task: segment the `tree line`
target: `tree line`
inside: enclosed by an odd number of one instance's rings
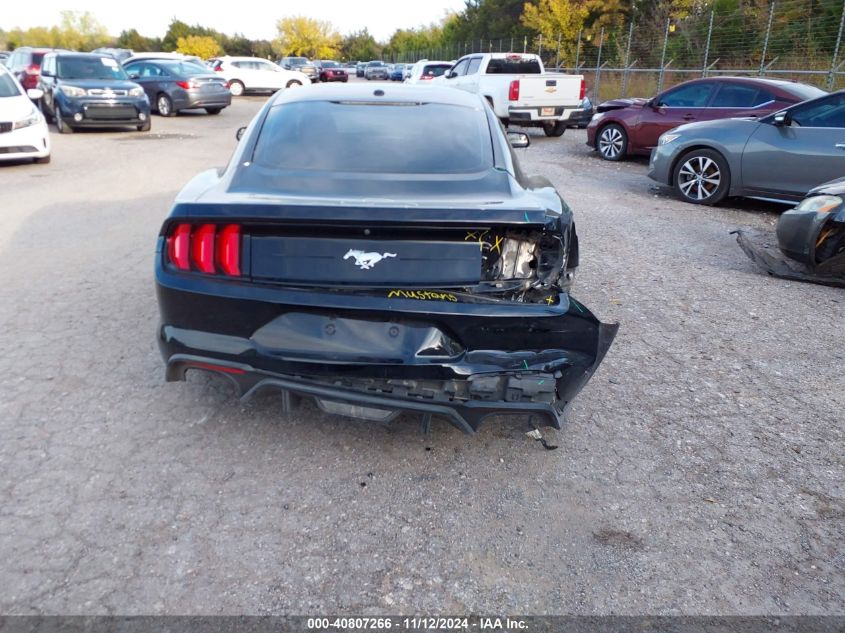
[[[331,22],[300,16],[284,17],[276,23],[276,37],[271,40],[252,40],[241,34],[229,35],[201,25],[191,25],[174,18],[163,37],[148,37],[131,28],[112,37],[90,12],[61,11],[58,26],[0,31],[0,50],[25,45],[56,47],[87,51],[100,46],[126,47],[139,52],[154,50],[177,51],[206,58],[223,54],[277,58],[289,55],[346,60],[399,59],[435,51],[454,56],[469,48],[477,51],[498,41],[498,48],[509,48],[512,41],[518,51],[527,40],[533,50],[541,38],[555,48],[559,37],[562,58],[573,57],[576,46],[586,54],[600,45],[608,46],[608,54],[620,56],[629,23],[636,24],[637,35],[634,54],[652,55],[669,28],[679,35],[672,40],[672,60],[699,53],[709,28],[726,45],[720,55],[733,55],[735,63],[746,63],[765,32],[771,19],[774,23],[772,49],[786,53],[793,50],[806,54],[811,47],[828,54],[835,50],[837,29],[843,8],[843,0],[778,0],[776,14],[769,14],[769,0],[467,0],[460,12],[447,13],[433,23],[415,28],[398,29],[385,41],[379,41],[366,29],[343,35]],[[720,16],[714,27],[708,27],[711,10]]]

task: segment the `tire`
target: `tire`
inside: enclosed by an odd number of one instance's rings
[[[52,156],[48,155],[44,157],[38,157],[34,159],[34,163],[39,164],[49,164],[51,161],[51,157]]]
[[[38,106],[40,111],[44,117],[46,122],[53,122],[54,118],[50,113],[45,103],[44,97],[39,100]]]
[[[212,115],[218,115],[224,109],[221,107],[212,107],[210,108],[205,108],[207,114]]]
[[[74,132],[74,128],[67,124],[62,118],[61,113],[57,111],[55,117],[57,130],[58,130],[60,134],[71,134]]]
[[[302,83],[300,81],[296,80],[291,80],[286,84],[286,88],[297,88],[302,87]]]
[[[543,124],[543,129],[547,137],[559,137],[563,135],[567,127],[566,122],[562,121],[556,121],[558,122],[551,123],[551,122]]]
[[[156,98],[156,108],[159,115],[165,117],[171,117],[176,116],[177,112],[173,107],[173,103],[170,97],[163,93],[159,93]]]
[[[146,132],[151,130],[151,120],[148,119],[145,123],[142,124],[137,126],[137,131],[142,132]]]
[[[598,131],[596,139],[596,146],[602,158],[609,161],[622,161],[626,156],[627,152],[628,138],[625,130],[620,124],[612,123],[603,127]]]
[[[229,82],[229,89],[232,95],[236,97],[240,97],[244,94],[245,90],[244,84],[238,80],[233,80]]]
[[[722,201],[727,195],[730,187],[730,174],[727,162],[721,154],[713,150],[707,149],[698,149],[688,152],[679,159],[673,171],[673,186],[679,197],[685,201],[695,204],[715,205]]]

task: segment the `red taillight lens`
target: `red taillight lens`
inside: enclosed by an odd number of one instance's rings
[[[190,83],[187,81],[179,81],[175,82],[177,86],[186,90],[190,89],[192,87]]]
[[[429,75],[424,75],[419,78],[422,80],[432,80],[433,78],[433,76]]]
[[[514,80],[510,83],[509,90],[509,97],[508,97],[510,101],[515,101],[519,100],[520,92],[520,84],[519,80]]]
[[[205,224],[199,226],[194,232],[191,242],[191,251],[193,263],[202,272],[211,274],[215,272],[214,256],[215,234],[215,226],[212,224]]]
[[[220,267],[226,275],[235,276],[240,276],[240,227],[237,225],[228,225],[221,230],[217,238],[217,261]]]
[[[213,69],[216,72],[222,72],[222,67],[220,66],[218,66]]]
[[[177,225],[167,240],[167,256],[170,263],[180,270],[188,271],[193,270],[208,274],[220,273],[229,276],[241,276],[240,262],[241,252],[241,229],[239,225],[227,225],[221,228],[213,224],[203,224],[195,226],[185,223]]]
[[[586,84],[584,79],[582,77],[580,87],[580,99],[583,100],[586,94]]]
[[[171,263],[181,270],[190,270],[190,258],[189,254],[190,248],[190,240],[191,226],[188,224],[179,224],[167,240],[168,257]]]

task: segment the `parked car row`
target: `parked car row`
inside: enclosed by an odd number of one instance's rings
[[[682,200],[696,204],[718,204],[730,195],[788,202],[800,201],[814,186],[845,175],[845,92],[828,93],[814,86],[795,82],[752,77],[719,77],[693,80],[673,87],[649,99],[619,99],[601,103],[589,124],[587,142],[604,160],[617,161],[635,155],[650,155],[648,177],[673,188]]]

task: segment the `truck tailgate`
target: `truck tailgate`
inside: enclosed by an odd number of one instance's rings
[[[540,75],[524,75],[519,78],[519,100],[515,103],[511,103],[511,107],[563,106],[575,108],[581,104],[581,91],[582,75],[554,74],[549,73]]]

